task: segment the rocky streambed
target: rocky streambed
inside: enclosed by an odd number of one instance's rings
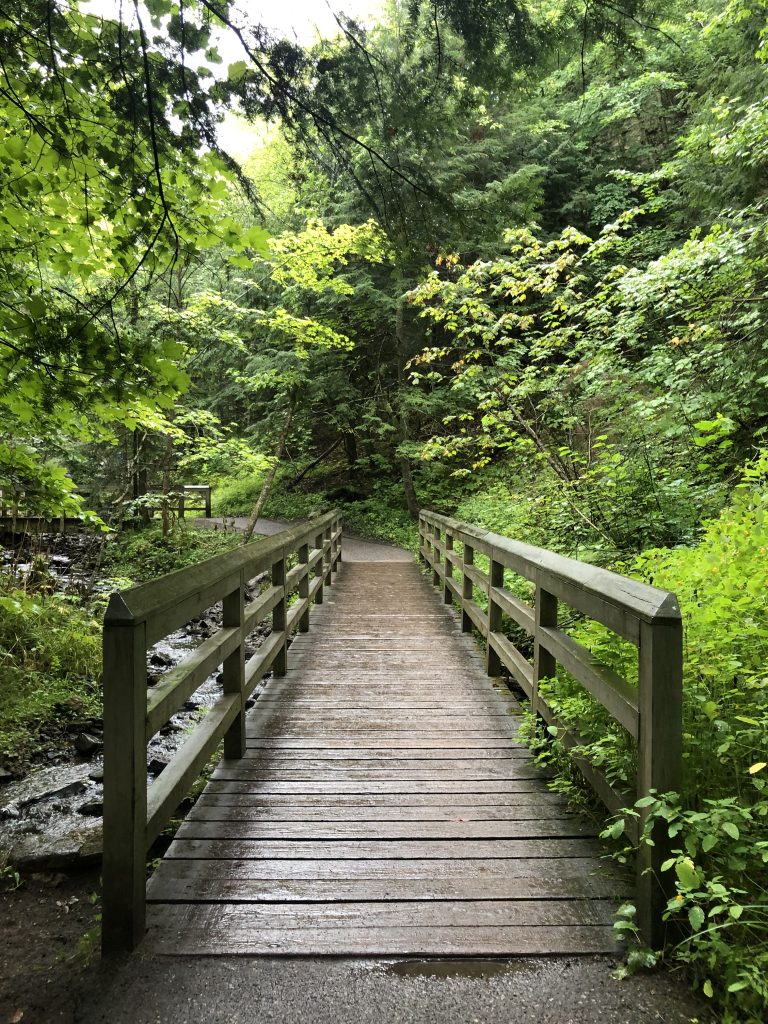
[[[0,866],[7,862],[22,870],[60,868],[97,860],[101,857],[103,782],[103,720],[89,719],[69,724],[67,739],[51,746],[45,753],[48,764],[34,769],[20,779],[0,769]],[[221,694],[220,665],[149,742],[147,749],[147,776],[149,785],[161,774],[198,721]],[[221,626],[221,604],[214,606],[147,651],[147,687],[150,692],[167,671],[183,659]],[[88,573],[74,569],[71,555],[48,555],[50,569],[61,589],[80,587]],[[246,658],[252,656],[271,630],[267,621],[246,639]],[[260,592],[261,576],[248,583],[245,596],[247,602]],[[260,683],[248,705],[253,703],[265,683]]]

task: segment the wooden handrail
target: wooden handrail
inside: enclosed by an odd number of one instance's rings
[[[223,738],[225,757],[236,758],[245,754],[245,703],[260,679],[272,668],[276,676],[286,673],[288,637],[293,629],[308,630],[311,603],[321,603],[324,585],[330,585],[341,558],[341,517],[335,510],[272,536],[112,595],[104,619],[103,657],[104,705],[104,825],[102,947],[107,953],[134,949],[145,931],[145,869],[147,848],[162,830]],[[222,693],[155,782],[147,787],[146,755],[148,742],[219,664],[223,666]],[[223,621],[220,629],[165,675],[148,697],[146,681],[146,654],[149,647],[218,601],[223,602]],[[253,656],[245,662],[245,639],[270,612],[273,631]],[[244,583],[265,570],[271,573],[271,585],[246,607],[244,601]],[[288,610],[288,599],[298,590],[298,601]],[[299,563],[288,571],[287,563],[295,554]]]
[[[660,792],[680,789],[682,759],[682,621],[676,595],[606,570],[425,510],[420,511],[420,558],[432,571],[433,584],[442,587],[445,603],[459,606],[463,631],[477,630],[485,640],[487,674],[497,676],[504,665],[531,702],[532,710],[549,725],[557,726],[557,737],[569,750],[584,744],[574,729],[563,724],[539,691],[540,681],[554,676],[558,662],[625,728],[638,745],[636,792],[618,792],[598,769],[583,757],[574,756],[574,762],[612,814],[653,790]],[[560,602],[638,645],[638,686],[633,686],[557,626]],[[657,949],[664,939],[662,915],[668,894],[661,880],[660,866],[667,857],[670,843],[659,826],[653,830],[653,845],[638,848],[637,917],[646,940]],[[531,582],[535,589],[534,605],[528,605],[505,586],[504,572],[508,569]],[[533,662],[516,647],[502,629],[507,617],[533,638]],[[625,817],[625,831],[636,844],[644,821]],[[490,560],[487,573],[474,564],[477,553]],[[487,612],[473,597],[476,588],[487,598]]]

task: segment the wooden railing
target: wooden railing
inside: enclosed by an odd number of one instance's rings
[[[203,512],[205,518],[211,519],[211,495],[212,489],[210,485],[183,485],[182,492],[179,502],[179,518],[184,519],[187,512]]]
[[[636,792],[618,792],[592,763],[576,755],[573,760],[612,814],[653,790],[661,792],[679,789],[681,769],[682,717],[682,621],[675,595],[605,570],[423,510],[420,516],[420,554],[432,571],[434,585],[442,587],[445,603],[457,602],[464,631],[478,630],[485,642],[487,674],[497,676],[504,665],[530,700],[533,711],[557,730],[557,738],[570,750],[583,744],[572,727],[564,727],[540,692],[539,682],[554,676],[558,662],[621,724],[638,744]],[[559,602],[595,621],[638,646],[638,684],[632,685],[557,626]],[[638,920],[645,938],[657,948],[662,936],[666,891],[660,880],[660,865],[667,856],[668,842],[661,827],[653,830],[654,847],[643,845],[638,851]],[[525,603],[505,585],[505,571],[510,571],[534,584],[534,605]],[[504,633],[505,620],[511,620],[532,638],[533,660],[529,660]],[[633,842],[637,842],[642,818],[625,818],[626,831]],[[475,564],[477,554],[488,559],[488,572]],[[483,608],[475,598],[476,590],[483,594],[488,608]]]
[[[341,518],[333,511],[264,539],[111,596],[104,620],[104,824],[102,945],[105,952],[133,949],[145,931],[145,870],[147,850],[166,824],[223,738],[225,758],[241,758],[245,751],[245,702],[270,667],[278,677],[286,673],[288,640],[292,630],[308,631],[311,603],[322,603],[324,586],[331,583],[341,557]],[[154,783],[147,787],[147,743],[218,666],[223,665],[222,693]],[[147,649],[219,600],[223,602],[223,626],[162,678],[161,682],[147,695]],[[271,613],[273,630],[254,656],[245,661],[245,639]],[[271,584],[247,606],[244,600],[244,583],[268,570]],[[297,590],[299,599],[289,608],[289,597]],[[296,565],[288,567],[295,554]]]

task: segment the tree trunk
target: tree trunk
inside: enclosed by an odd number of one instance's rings
[[[400,456],[399,461],[405,499],[409,514],[417,522],[419,518],[420,505],[414,485],[410,460],[405,456]],[[399,387],[403,387],[403,372],[407,349],[405,334],[405,302],[403,294],[398,297],[396,317],[396,335],[398,350],[397,367]],[[409,435],[407,415],[402,408],[397,415],[398,431],[397,437],[400,444],[408,440]]]
[[[271,489],[280,460],[283,456],[287,439],[293,420],[297,401],[295,393],[291,393],[288,406],[278,442],[275,447],[274,460],[266,476],[256,504],[249,518],[248,523],[243,535],[243,544],[247,544],[252,536],[256,525]]]
[[[336,450],[341,445],[344,440],[343,435],[337,439],[317,457],[301,470],[298,475],[293,478],[287,486],[287,489],[293,489],[303,478],[307,473]]]

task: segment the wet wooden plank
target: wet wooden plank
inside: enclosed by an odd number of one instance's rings
[[[481,656],[454,616],[439,604],[412,563],[345,564],[333,586],[325,589],[317,627],[291,644],[288,675],[269,680],[248,718],[246,757],[221,763],[151,880],[148,950],[177,954],[490,955],[613,952],[616,944],[610,925],[614,902],[631,891],[631,885],[600,863],[593,825],[569,812],[563,797],[549,792],[527,749],[515,739],[520,721],[519,704],[503,683],[486,677]]]
[[[338,794],[377,793],[401,794],[416,792],[426,792],[436,794],[498,793],[509,792],[518,780],[488,780],[467,782],[459,780],[398,782],[397,780],[377,781],[299,782],[261,781],[249,779],[245,776],[241,778],[229,778],[216,772],[213,777],[217,781],[248,786],[255,793],[320,793],[334,796]],[[529,782],[535,790],[541,786],[541,780],[532,772],[530,779],[520,778],[519,783]]]
[[[397,820],[406,821],[502,821],[537,820],[543,815],[553,816],[554,807],[566,808],[564,803],[547,803],[543,798],[532,802],[496,806],[482,805],[417,806],[383,805],[379,806],[359,805],[329,807],[324,804],[317,806],[297,806],[290,804],[274,807],[256,803],[250,795],[223,795],[199,800],[188,815],[187,820],[274,822],[284,821],[311,822],[368,822]],[[247,803],[233,802],[246,799]]]
[[[419,733],[408,736],[385,734],[361,736],[355,734],[343,735],[325,734],[321,737],[289,737],[283,736],[263,737],[247,732],[248,746],[274,750],[347,750],[351,749],[378,750],[440,749],[475,750],[507,749],[515,741],[506,736],[491,739],[473,734],[461,734],[453,733],[447,736],[441,734]]]
[[[194,815],[195,809],[209,802],[229,802],[239,805],[272,808],[326,808],[331,815],[340,808],[349,807],[393,808],[448,807],[460,806],[452,795],[419,793],[409,794],[335,794],[332,803],[322,794],[272,794],[254,793],[248,783],[210,782],[201,797],[190,813]],[[539,784],[522,783],[516,785],[512,792],[499,794],[479,794],[471,803],[472,808],[512,808],[521,807],[534,800],[552,802],[552,806],[565,806],[564,798],[559,795],[543,791]]]
[[[427,763],[458,760],[473,765],[483,761],[499,762],[509,759],[530,759],[531,753],[526,747],[512,745],[499,747],[474,749],[469,753],[461,748],[421,748],[373,749],[361,747],[344,748],[274,749],[255,744],[246,748],[244,759],[251,763],[255,761],[268,765],[305,767],[309,765],[328,765],[349,763],[351,767],[390,763],[394,766],[406,766],[411,767]]]
[[[382,901],[466,899],[546,900],[607,898],[617,900],[632,890],[627,884],[622,890],[615,880],[595,873],[594,859],[582,860],[568,861],[508,861],[495,861],[498,871],[472,861],[449,861],[450,869],[441,869],[438,861],[416,862],[397,871],[371,870],[371,862],[343,861],[322,861],[306,865],[301,862],[163,860],[150,880],[147,893],[149,902],[227,902],[256,903],[370,900]],[[398,862],[386,862],[386,868],[392,868]]]
[[[542,780],[537,778],[527,780],[480,783],[467,783],[460,785],[456,783],[394,783],[326,784],[258,782],[243,780],[211,779],[205,792],[220,793],[250,793],[257,796],[281,795],[295,801],[305,795],[333,797],[332,805],[336,805],[343,796],[357,798],[377,795],[391,799],[394,795],[404,801],[413,796],[425,797],[429,802],[433,802],[435,796],[460,795],[463,799],[470,793],[482,803],[495,796],[511,797],[519,793],[542,793]]]
[[[364,955],[393,956],[449,956],[456,957],[481,956],[494,957],[617,953],[618,943],[609,925],[596,926],[466,926],[379,928],[368,924],[331,929],[323,922],[312,928],[277,929],[257,924],[245,917],[217,925],[211,920],[212,911],[203,923],[190,913],[179,921],[166,919],[155,924],[150,911],[150,932],[145,944],[149,952],[172,955],[241,955],[245,956],[306,955],[357,956]]]
[[[370,821],[301,821],[265,822],[245,820],[220,820],[208,821],[187,819],[177,833],[178,838],[193,836],[197,838],[250,840],[275,839],[301,841],[311,839],[332,842],[340,840],[371,840],[450,839],[456,841],[475,838],[512,839],[581,838],[594,836],[595,830],[585,822],[561,811],[561,816],[522,819],[461,821],[457,820],[415,821],[380,820]]]
[[[228,927],[255,932],[260,928],[275,929],[304,929],[322,926],[329,929],[359,928],[362,921],[374,928],[443,927],[567,927],[611,925],[614,917],[612,905],[603,899],[546,901],[521,899],[515,900],[411,901],[381,902],[274,904],[242,905],[174,904],[163,910],[155,905],[150,912],[150,928],[167,923],[182,934],[189,929],[203,933]],[[162,913],[169,915],[164,922]]]
[[[552,859],[598,857],[601,851],[600,844],[592,838],[538,839],[535,843],[527,839],[500,839],[495,835],[488,839],[471,838],[471,828],[476,823],[468,823],[470,835],[460,841],[423,839],[396,840],[363,838],[331,841],[308,838],[300,841],[271,838],[252,840],[218,838],[218,831],[211,829],[210,823],[187,820],[166,853],[166,858],[203,860],[222,859],[292,860],[366,860],[385,861],[409,859],[454,859],[481,858],[485,860],[504,858]],[[215,839],[199,837],[215,831],[217,835]]]

